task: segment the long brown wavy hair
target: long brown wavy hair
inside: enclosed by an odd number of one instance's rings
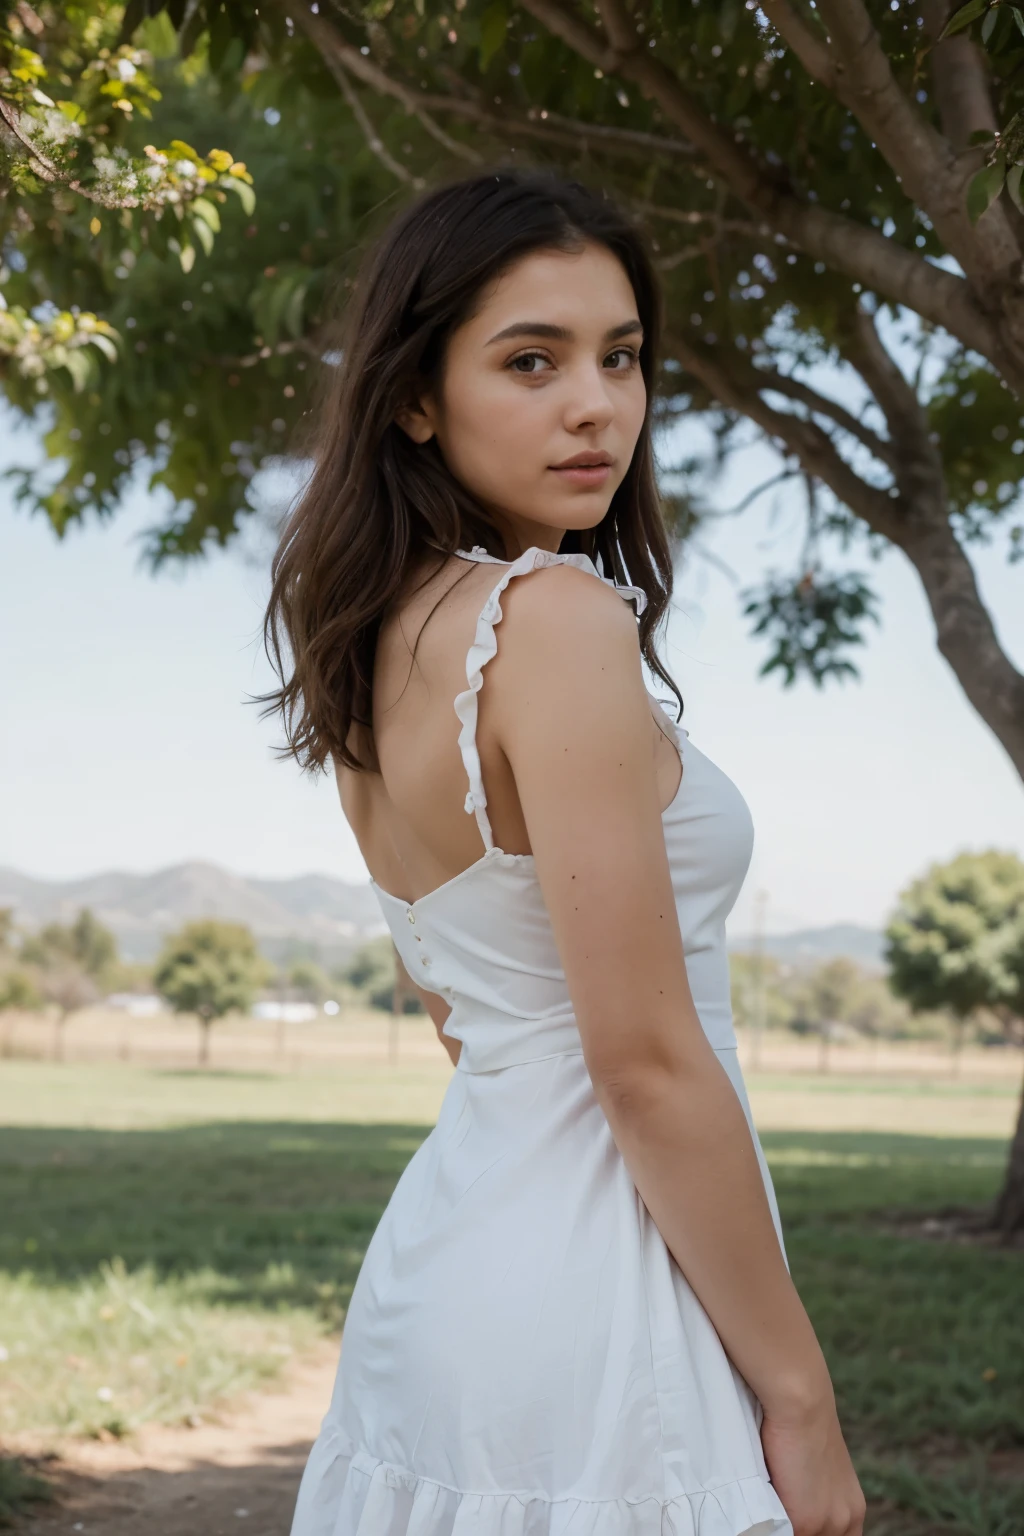
[[[353,769],[376,769],[372,732],[372,682],[377,638],[383,615],[425,564],[429,574],[459,549],[479,545],[502,560],[508,558],[501,532],[449,470],[434,440],[417,446],[396,423],[396,414],[439,379],[449,336],[469,315],[482,291],[522,257],[540,250],[576,251],[589,242],[604,246],[619,259],[631,282],[645,335],[640,361],[649,405],[629,469],[599,526],[563,536],[561,548],[600,560],[605,574],[643,588],[648,603],[638,622],[642,655],[683,706],[679,691],[655,652],[654,637],[672,595],[672,561],[655,478],[650,424],[661,308],[657,284],[643,241],[629,220],[602,195],[548,173],[501,168],[427,193],[395,219],[365,261],[346,314],[340,354],[322,404],[309,481],[285,525],[275,557],[263,638],[281,685],[262,697],[266,713],[281,712],[289,751],[307,770],[322,770],[330,758]]]

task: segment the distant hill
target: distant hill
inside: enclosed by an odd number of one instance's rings
[[[837,924],[826,927],[801,930],[786,934],[765,935],[762,942],[764,952],[785,963],[796,965],[811,965],[837,958],[847,958],[869,969],[882,971],[885,967],[883,955],[884,938],[880,931],[853,924]],[[739,952],[749,952],[754,946],[753,935],[729,935],[729,950]]]
[[[0,907],[13,907],[18,925],[31,930],[51,921],[70,922],[82,907],[89,907],[116,935],[123,957],[129,960],[151,960],[165,936],[193,918],[213,917],[248,925],[265,953],[276,962],[294,953],[313,951],[324,964],[339,964],[369,939],[387,931],[369,884],[355,884],[316,874],[276,880],[242,877],[213,864],[195,861],[142,875],[113,871],[66,882],[40,879],[0,866]],[[764,952],[790,964],[810,964],[842,956],[870,968],[882,969],[882,934],[851,923],[764,937]],[[751,935],[730,936],[729,949],[748,952],[754,944]]]
[[[212,864],[195,861],[142,875],[113,871],[66,882],[39,879],[0,866],[0,907],[13,907],[18,925],[32,929],[51,921],[69,922],[82,907],[89,907],[116,935],[123,957],[130,960],[151,960],[165,936],[191,919],[207,916],[249,925],[266,954],[277,961],[293,952],[314,948],[325,963],[339,963],[369,938],[386,931],[377,902],[368,884],[352,884],[319,874],[272,880],[242,877]]]

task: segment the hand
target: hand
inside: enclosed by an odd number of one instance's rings
[[[866,1509],[865,1500],[841,1431],[833,1400],[828,1399],[816,1411],[766,1412],[761,1429],[761,1440],[772,1483],[792,1523],[794,1536],[862,1536]]]

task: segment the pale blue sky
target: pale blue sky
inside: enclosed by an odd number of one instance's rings
[[[366,874],[329,782],[312,783],[271,755],[274,728],[242,701],[269,682],[257,639],[265,581],[262,565],[220,554],[182,574],[149,575],[138,566],[137,534],[155,515],[140,495],[113,524],[73,531],[61,545],[44,524],[12,509],[9,489],[0,484],[0,698],[5,726],[0,744],[0,861],[40,876],[65,877],[111,868],[146,871],[189,858],[211,859],[241,873],[276,876],[319,871],[355,881]],[[734,778],[751,805],[758,834],[754,865],[733,921],[737,931],[749,926],[752,890],[769,892],[769,927],[779,930],[843,920],[880,923],[901,886],[930,862],[965,848],[998,846],[1024,853],[1024,790],[997,743],[963,700],[958,685],[935,651],[932,627],[915,575],[899,555],[891,554],[873,572],[883,596],[883,627],[864,650],[862,682],[817,692],[804,683],[791,691],[756,675],[764,653],[747,635],[732,584],[719,570],[691,554],[682,573],[670,633],[670,661],[686,697],[686,721],[694,741]],[[705,542],[748,584],[769,564],[788,565],[800,527],[795,502],[770,527],[767,508],[724,523]],[[994,550],[976,563],[1005,645],[1024,666],[1024,565],[1009,569]],[[722,490],[723,505],[748,482],[757,465],[747,463]],[[30,441],[1,450],[6,464],[31,457]]]

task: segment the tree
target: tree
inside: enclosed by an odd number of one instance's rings
[[[200,1023],[199,1064],[205,1066],[209,1060],[209,1035],[213,1021],[235,1011],[247,1011],[273,971],[259,954],[251,931],[244,926],[208,919],[188,923],[166,942],[154,968],[154,986],[176,1012],[194,1014]]]
[[[1013,854],[990,851],[979,855],[964,854],[943,865],[936,865],[904,891],[885,936],[892,989],[917,1009],[946,1007],[963,1021],[983,1007],[1001,1020],[1008,1036],[1024,1044],[1024,863]],[[1007,1234],[1024,1230],[1024,1106],[1022,1102],[1004,1186],[995,1210],[994,1221]]]
[[[0,908],[0,1014],[8,1015],[3,1039],[0,1043],[0,1054],[9,1055],[11,1045],[9,1016],[16,1012],[35,1011],[42,1008],[44,1000],[39,990],[36,978],[31,971],[20,963],[20,956],[15,941],[14,911],[10,908]]]
[[[839,1026],[849,1021],[861,980],[861,969],[852,961],[843,957],[837,957],[818,966],[805,977],[798,991],[797,1019],[818,1033],[820,1041],[819,1058],[819,1071],[829,1071],[831,1042]]]
[[[714,435],[713,463],[757,435],[780,455],[771,483],[805,485],[808,535],[798,571],[772,575],[746,599],[748,614],[773,647],[766,665],[788,680],[849,675],[853,650],[877,610],[864,572],[828,569],[827,548],[900,549],[916,568],[933,611],[939,646],[974,706],[1024,773],[1024,680],[1003,650],[977,589],[967,549],[974,539],[1004,538],[1011,556],[1024,551],[1015,509],[1024,436],[1015,392],[1024,378],[1024,286],[1018,281],[1024,222],[1013,201],[1022,154],[1023,42],[1009,5],[922,0],[893,8],[879,0],[767,0],[763,6],[598,0],[596,14],[570,0],[370,0],[361,6],[198,2],[180,12],[146,0],[126,13],[151,40],[168,15],[180,23],[183,47],[198,45],[189,87],[203,103],[204,67],[219,76],[243,134],[269,113],[294,184],[286,202],[321,215],[317,186],[366,180],[368,161],[388,208],[426,181],[509,153],[557,163],[616,191],[649,226],[666,285],[669,321],[661,406],[665,422],[702,412]],[[248,480],[278,450],[253,408],[247,428],[219,441],[228,485],[183,448],[196,429],[164,388],[165,413],[138,437],[136,409],[119,428],[99,390],[92,423],[122,441],[98,445],[103,477],[59,429],[50,446],[72,461],[56,503],[48,492],[40,500],[59,525],[90,507],[109,510],[137,458],[180,455],[171,520],[153,542],[157,557],[230,536],[249,505]],[[325,293],[335,251],[309,238],[311,219],[278,221],[291,256],[238,270],[239,245],[226,241],[201,261],[214,290],[186,323],[196,344],[220,307],[215,276],[229,262],[232,284],[249,279],[249,342],[208,359],[228,389],[300,400],[309,393],[299,365],[327,350]],[[70,257],[83,287],[102,286],[77,250],[40,266],[39,299],[67,280]],[[692,471],[675,477],[682,526],[698,510]],[[334,131],[305,137],[331,94]],[[126,273],[118,297],[146,292],[153,276]],[[355,168],[339,162],[358,132],[366,139]],[[27,244],[36,252],[58,237],[37,223]],[[109,473],[110,451],[122,454],[121,472]]]
[[[340,978],[354,989],[366,1006],[383,1011],[394,1012],[397,1006],[403,1013],[417,1013],[423,1011],[422,1005],[409,984],[403,968],[402,985],[397,987],[401,963],[391,939],[385,936],[372,940],[361,947]]]
[[[38,217],[57,216],[56,239],[63,241],[65,228],[85,231],[95,242],[114,225],[121,261],[145,244],[176,254],[186,273],[194,264],[197,245],[209,252],[221,225],[218,207],[233,190],[251,213],[254,202],[249,172],[228,152],[214,148],[202,157],[179,138],[162,149],[133,142],[132,126],[152,119],[152,104],[162,96],[152,77],[152,55],[123,35],[124,7],[101,0],[62,9],[20,1],[6,7],[0,34],[0,184],[5,232],[31,232]],[[61,309],[52,304],[40,311],[6,303],[0,306],[0,368],[45,396],[53,370],[65,370],[77,391],[97,377],[99,355],[116,363],[120,336],[109,322],[77,304]]]
[[[25,940],[21,946],[20,960],[37,971],[37,989],[45,1001],[55,1006],[53,1054],[55,1061],[64,1059],[67,1023],[73,1014],[95,1002],[117,963],[117,945],[114,937],[88,908],[83,908],[72,926],[51,923]]]
[[[18,967],[5,968],[0,973],[0,1011],[34,1011],[43,1006],[43,999],[30,972]]]
[[[331,988],[329,978],[321,966],[314,960],[300,957],[291,962],[287,969],[285,980],[288,988],[296,993],[301,1000],[318,1005],[330,996]]]

